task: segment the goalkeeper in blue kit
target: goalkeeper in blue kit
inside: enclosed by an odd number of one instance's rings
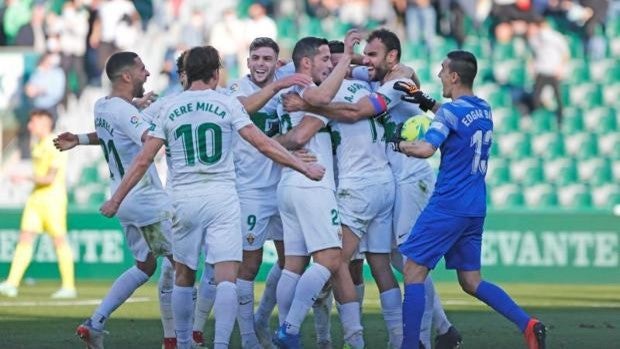
[[[493,123],[491,109],[487,102],[474,95],[472,88],[477,69],[477,61],[473,54],[465,51],[451,51],[444,60],[438,76],[441,80],[444,97],[453,101],[441,105],[411,84],[398,81],[393,88],[406,92],[404,100],[419,104],[422,109],[433,110],[435,117],[423,140],[411,142],[403,141],[397,131],[391,142],[395,150],[414,157],[427,158],[433,155],[437,149],[441,149],[441,160],[435,189],[427,205],[416,222],[407,241],[400,246],[400,251],[408,258],[404,269],[405,281],[405,290],[403,306],[403,322],[404,338],[402,348],[418,348],[420,325],[424,308],[424,279],[443,256],[448,269],[456,269],[460,285],[465,292],[479,299],[518,326],[524,334],[528,349],[545,349],[546,328],[541,322],[529,315],[513,301],[509,295],[499,287],[481,279],[481,247],[483,227],[486,214],[486,190],[485,177],[492,140]]]

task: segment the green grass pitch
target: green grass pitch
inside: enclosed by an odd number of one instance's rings
[[[598,286],[576,285],[505,284],[504,288],[530,313],[542,319],[548,327],[548,348],[616,348],[620,342],[620,285]],[[99,282],[79,282],[79,299],[69,301],[52,301],[48,296],[58,287],[58,283],[46,281],[20,287],[20,297],[14,299],[0,298],[0,348],[82,348],[82,343],[74,334],[75,327],[90,315],[111,284],[111,281]],[[437,287],[449,317],[464,337],[463,348],[524,348],[522,336],[513,325],[475,299],[464,294],[455,283],[439,283]],[[161,328],[158,311],[156,283],[150,282],[136,292],[132,298],[132,302],[122,305],[107,323],[108,336],[105,343],[107,348],[160,348]],[[387,338],[380,311],[378,292],[373,283],[367,283],[363,319],[367,348],[386,348]],[[313,348],[313,323],[310,315],[304,324],[304,343],[307,348]],[[332,335],[335,349],[342,345],[338,319],[335,309],[332,315]],[[213,318],[208,321],[205,331],[207,337],[212,339]],[[238,335],[235,331],[230,348],[240,348]],[[257,295],[261,294],[263,285],[258,283]],[[274,313],[271,324],[274,329],[277,319]]]

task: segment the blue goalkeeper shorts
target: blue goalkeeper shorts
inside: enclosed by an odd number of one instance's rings
[[[400,245],[400,250],[408,259],[433,270],[441,258],[445,256],[446,268],[467,271],[480,270],[481,262],[481,244],[484,221],[485,217],[461,217],[448,214],[426,207],[418,218],[406,242]]]

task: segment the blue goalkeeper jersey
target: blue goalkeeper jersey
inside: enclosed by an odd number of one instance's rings
[[[449,103],[443,104],[436,114],[424,139],[441,150],[441,160],[435,189],[428,204],[429,208],[457,216],[472,217],[482,217],[486,215],[486,189],[485,178],[492,140],[493,123],[491,109],[487,102],[475,96],[462,96]]]

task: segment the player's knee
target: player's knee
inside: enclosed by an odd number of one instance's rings
[[[27,231],[22,231],[20,234],[19,239],[19,243],[26,244],[32,244],[34,240],[35,234],[31,232]]]
[[[470,295],[475,296],[479,283],[472,279],[468,278],[459,278],[459,283],[463,291]]]
[[[150,254],[146,261],[142,262],[138,262],[136,263],[137,265],[136,266],[147,275],[150,277],[154,274],[157,266],[156,261]]]
[[[68,243],[68,242],[65,235],[60,235],[62,236],[57,236],[53,238],[53,242],[55,247],[57,248],[62,246]]]

